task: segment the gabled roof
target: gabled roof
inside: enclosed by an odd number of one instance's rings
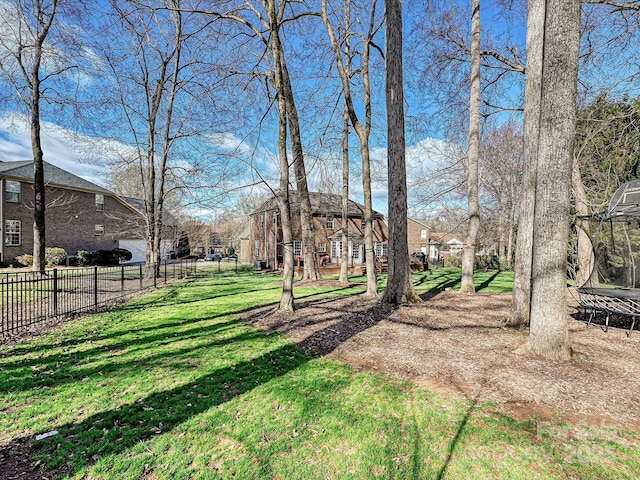
[[[145,204],[144,200],[132,197],[120,197],[127,204],[134,209],[144,217],[146,211]],[[168,225],[178,225],[179,222],[177,220],[172,214],[165,209],[163,209],[163,224]]]
[[[460,233],[450,233],[430,232],[429,239],[430,243],[435,244],[441,244],[439,245],[446,244],[457,243],[459,244],[464,242],[465,235]],[[453,240],[457,240],[457,242],[452,242]]]
[[[112,192],[80,177],[47,162],[43,162],[44,170],[45,183],[52,186],[56,186],[65,187],[104,194],[113,194]],[[33,160],[25,161],[12,161],[10,162],[0,161],[0,176],[12,178],[29,182],[33,182],[34,178],[33,167]]]
[[[409,218],[408,216],[408,220],[416,223],[428,229],[429,227],[427,223],[427,220],[423,219],[419,219]]]
[[[316,192],[309,192],[312,215],[333,215],[337,216],[341,215],[342,205],[342,196],[337,194],[322,193]],[[277,198],[275,196],[264,202],[252,215],[263,212],[278,211]],[[348,216],[362,217],[364,214],[364,206],[352,200],[348,200]],[[297,190],[290,192],[290,201],[292,214],[299,214],[300,210],[300,200]],[[384,217],[381,213],[374,211],[373,213],[374,217]]]

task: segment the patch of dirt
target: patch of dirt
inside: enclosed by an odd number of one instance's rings
[[[465,295],[450,290],[442,293],[425,295],[423,304],[394,309],[362,296],[316,300],[298,303],[296,313],[285,314],[266,309],[249,312],[243,319],[263,329],[285,333],[308,352],[342,359],[356,368],[375,370],[480,402],[493,402],[498,410],[518,419],[534,417],[571,423],[577,425],[612,426],[640,430],[640,335],[636,330],[630,338],[622,328],[610,328],[606,333],[596,323],[587,328],[573,296],[569,295],[569,336],[576,356],[569,362],[553,362],[514,353],[526,340],[526,332],[503,327],[503,322],[509,315],[511,294],[487,294]]]

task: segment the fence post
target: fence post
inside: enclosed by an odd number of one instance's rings
[[[58,315],[58,269],[54,267],[53,272],[53,313],[56,318]]]
[[[238,271],[238,259],[236,256],[235,261],[235,272],[237,275]]]
[[[165,285],[167,282],[167,262],[165,259],[164,266],[164,279]]]
[[[142,264],[140,264],[139,269],[139,289],[142,290],[143,288],[143,268]]]
[[[94,265],[94,306],[96,306],[97,308],[98,302],[98,267]]]
[[[125,279],[125,275],[124,271],[125,271],[124,265],[121,265],[121,293],[125,292],[124,291]]]
[[[153,283],[154,289],[157,288],[157,281],[156,268],[157,266],[159,271],[159,265],[155,263],[152,264],[153,279]]]

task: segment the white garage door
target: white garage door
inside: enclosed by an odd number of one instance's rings
[[[119,244],[119,248],[122,248],[128,250],[132,253],[132,258],[128,261],[122,263],[144,263],[146,260],[146,241],[137,239],[125,240],[120,239]]]
[[[132,253],[132,260],[123,263],[142,263],[146,262],[146,241],[138,239],[121,239],[119,242],[119,247],[128,250]],[[167,258],[172,248],[172,242],[165,240],[161,242],[162,259]]]

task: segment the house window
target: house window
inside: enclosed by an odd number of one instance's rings
[[[374,252],[376,257],[386,257],[387,255],[387,244],[379,242],[374,242]]]
[[[426,239],[427,237],[427,231],[426,229],[422,229],[420,232],[420,238],[422,239]]]
[[[340,241],[332,241],[331,244],[331,252],[330,256],[333,257],[341,257],[342,253],[342,242]]]
[[[273,226],[276,227],[277,227],[277,221],[278,215],[277,213],[273,213],[272,218]]]
[[[12,203],[20,203],[21,199],[21,183],[17,181],[11,181],[7,180],[5,185],[6,193],[6,201]]]
[[[5,220],[5,246],[21,246],[21,220]]]
[[[105,229],[104,225],[100,225],[96,224],[95,227],[95,236],[103,236],[105,233]]]
[[[258,240],[256,240],[254,246],[254,255],[255,257],[259,257],[260,255],[260,241]]]
[[[361,230],[364,231],[366,223],[365,219],[363,217],[361,220]]]
[[[323,253],[327,252],[326,251],[326,243],[319,243],[317,247],[318,252]]]
[[[297,257],[301,257],[302,255],[302,242],[299,240],[294,240],[293,242],[294,256]]]
[[[327,215],[326,222],[326,228],[331,229],[335,228],[334,227],[334,216],[332,215]]]
[[[353,243],[352,245],[351,256],[354,258],[359,258],[360,256],[361,244],[359,243]]]
[[[100,194],[96,194],[95,197],[96,212],[97,211],[104,211],[104,195]]]

